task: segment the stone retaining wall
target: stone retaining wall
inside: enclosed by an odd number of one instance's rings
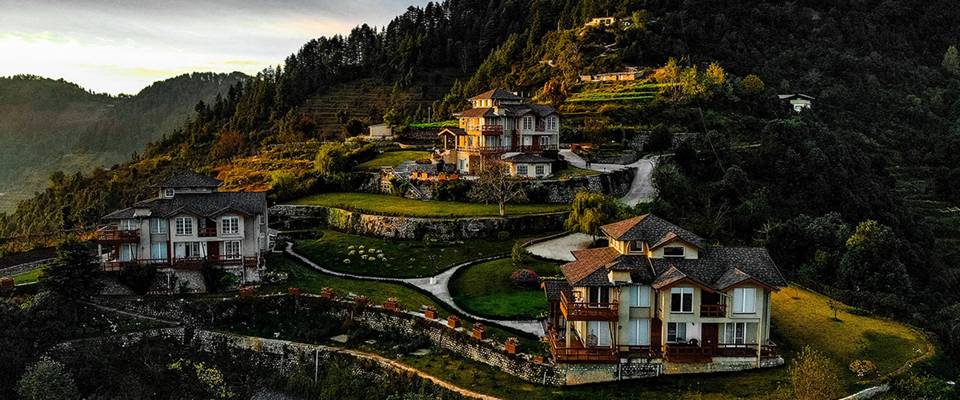
[[[285,230],[293,229],[312,228],[320,226],[332,228],[343,232],[383,238],[417,240],[430,239],[444,241],[496,238],[499,232],[522,233],[531,233],[557,231],[563,230],[563,223],[568,213],[558,213],[500,217],[460,218],[427,218],[371,215],[342,209],[317,206],[289,205],[277,205],[270,208],[270,217],[273,227]]]

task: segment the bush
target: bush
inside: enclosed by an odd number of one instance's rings
[[[497,239],[500,241],[505,241],[509,239],[511,235],[509,231],[499,231],[497,235]]]
[[[860,378],[863,378],[876,373],[876,366],[872,361],[868,360],[855,360],[849,364],[849,369]]]
[[[897,380],[892,383],[891,398],[904,399],[915,399],[940,400],[955,399],[958,394],[954,386],[940,379],[930,376],[920,376],[912,375],[907,377]]]
[[[510,277],[511,281],[515,286],[523,288],[534,288],[538,287],[540,280],[538,275],[533,271],[529,269],[520,269],[513,272]]]
[[[512,248],[511,255],[512,261],[514,266],[518,268],[528,263],[531,257],[530,253],[526,249],[523,245],[523,242],[517,240]]]
[[[71,373],[67,371],[63,364],[46,356],[45,356],[27,368],[17,385],[17,391],[23,399],[32,400],[40,400],[79,399],[80,395]]]

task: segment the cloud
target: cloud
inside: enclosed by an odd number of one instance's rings
[[[309,40],[323,35],[344,34],[360,23],[383,26],[413,3],[424,5],[427,0],[350,0],[338,1],[274,0],[204,1],[182,0],[155,1],[137,0],[32,0],[28,1],[0,0],[0,54],[4,54],[4,60],[0,65],[0,76],[27,73],[69,80],[96,91],[134,93],[156,80],[194,71],[230,72],[237,71],[254,74],[269,66],[278,64]]]

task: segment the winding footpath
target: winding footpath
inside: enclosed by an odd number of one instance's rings
[[[434,276],[421,278],[393,278],[351,274],[331,270],[320,265],[293,250],[293,243],[288,242],[285,249],[286,253],[314,269],[322,273],[334,276],[363,280],[409,284],[429,293],[462,316],[489,324],[498,325],[510,328],[540,337],[545,335],[542,323],[538,320],[496,320],[477,316],[463,310],[455,303],[449,290],[449,283],[453,275],[460,269],[476,264],[507,257],[507,255],[499,255],[478,259],[471,260],[454,266]]]

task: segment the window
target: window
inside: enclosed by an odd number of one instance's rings
[[[170,188],[166,189],[164,189],[164,197],[169,198],[170,198],[174,197],[175,193],[175,190]]]
[[[545,166],[543,165],[536,165],[535,168],[536,175],[539,177],[541,177],[545,175]]]
[[[588,329],[587,346],[609,346],[611,341],[608,322],[604,321],[588,321]]]
[[[224,235],[235,235],[239,234],[239,226],[240,218],[237,216],[226,216],[222,218],[221,229],[221,233]]]
[[[686,323],[681,323],[669,322],[667,328],[667,341],[670,343],[686,343]]]
[[[162,260],[168,258],[168,248],[166,242],[151,242],[151,259],[156,260]]]
[[[634,346],[646,346],[650,345],[650,319],[630,319],[628,325],[628,335],[629,345]]]
[[[175,253],[177,258],[197,258],[204,257],[206,252],[205,246],[201,246],[201,242],[182,242],[180,243],[176,243],[175,248]]]
[[[137,244],[125,243],[120,246],[120,261],[132,261],[137,259]]]
[[[588,287],[588,303],[609,303],[609,289],[606,287]]]
[[[518,177],[519,176],[527,176],[528,174],[528,165],[524,164],[518,164],[516,167]]]
[[[125,219],[120,221],[119,228],[121,230],[128,231],[132,230],[136,230],[139,228],[139,224],[137,220],[129,219]]]
[[[743,314],[756,313],[756,288],[734,288],[733,308],[733,312]]]
[[[534,121],[533,117],[529,116],[524,116],[522,122],[523,130],[533,130]]]
[[[684,248],[682,247],[666,247],[663,249],[663,253],[664,257],[684,257]]]
[[[671,288],[671,313],[692,313],[693,288]]]
[[[165,219],[158,218],[154,218],[150,220],[151,234],[166,234],[168,229],[168,221]]]
[[[175,223],[176,235],[182,236],[193,235],[193,219],[189,217],[176,217]]]
[[[650,307],[650,286],[645,286],[640,285],[636,286],[630,286],[630,303],[631,307]]]
[[[543,146],[546,146],[550,144],[550,137],[548,136],[539,136],[539,144]]]
[[[553,116],[546,118],[546,124],[547,130],[557,130],[557,118]]]
[[[241,241],[224,241],[223,244],[223,250],[222,254],[226,257],[231,258],[235,258],[240,256],[240,247]]]
[[[642,241],[636,240],[634,241],[629,241],[629,251],[634,252],[642,252],[643,248]]]
[[[757,343],[757,335],[758,323],[750,323],[738,322],[736,323],[726,323],[720,325],[721,329],[720,336],[721,344],[753,344]]]

